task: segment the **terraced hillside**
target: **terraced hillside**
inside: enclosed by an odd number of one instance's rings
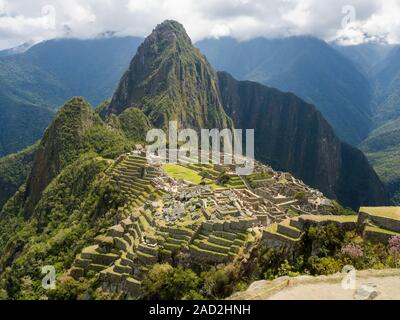
[[[130,208],[134,207],[138,207],[144,204],[149,197],[152,196],[163,195],[159,189],[157,192],[151,184],[151,180],[158,176],[159,172],[153,167],[147,165],[146,157],[136,154],[134,155],[124,155],[119,158],[116,165],[113,168],[111,173],[113,177],[112,180],[116,184],[118,188],[126,197],[126,203],[125,207],[121,209],[123,213],[129,213]]]
[[[303,215],[292,217],[280,222],[272,224],[263,230],[263,242],[269,247],[281,248],[283,247],[295,249],[299,246],[306,231],[312,226],[322,227],[329,224],[333,224],[346,231],[353,230],[360,234],[364,241],[387,244],[390,238],[396,236],[400,236],[400,207],[365,207],[360,209],[359,215],[338,216],[330,215]]]
[[[141,298],[141,283],[149,270],[154,264],[167,262],[173,265],[196,265],[201,269],[206,270],[212,266],[233,262],[246,255],[262,239],[262,228],[274,223],[278,223],[278,231],[282,228],[291,229],[285,220],[294,214],[295,210],[329,214],[330,202],[321,193],[306,186],[300,181],[287,174],[275,172],[269,167],[257,163],[255,173],[247,177],[237,176],[233,166],[206,164],[195,164],[189,159],[184,159],[178,164],[156,164],[147,162],[144,152],[136,151],[119,157],[108,172],[117,190],[124,198],[124,205],[118,209],[114,219],[115,224],[104,233],[97,235],[92,244],[80,252],[68,274],[76,279],[98,277],[103,291],[117,294],[123,297]],[[297,196],[298,192],[302,195],[301,199]]]

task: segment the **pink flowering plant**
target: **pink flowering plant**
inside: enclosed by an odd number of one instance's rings
[[[390,238],[388,242],[388,250],[392,257],[392,262],[396,268],[399,266],[400,262],[400,236],[398,235]]]
[[[356,260],[363,257],[364,255],[363,249],[358,245],[356,244],[347,244],[349,245],[345,245],[341,250],[342,254],[348,257],[353,260]]]
[[[398,234],[397,236],[393,236],[393,237],[389,239],[388,245],[390,253],[391,253],[394,255],[400,256],[400,237]]]

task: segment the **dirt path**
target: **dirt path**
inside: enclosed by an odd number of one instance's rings
[[[246,291],[236,293],[229,298],[232,300],[353,300],[356,289],[344,289],[342,286],[342,281],[346,275],[338,273],[330,276],[320,276],[316,277],[304,276],[292,278],[288,277],[279,278],[272,281],[261,280],[253,283]],[[386,269],[384,270],[365,270],[356,272],[356,288],[360,288],[363,285],[374,284],[379,294],[374,300],[400,300],[400,269]]]
[[[301,284],[291,287],[286,288],[269,297],[268,300],[353,300],[355,290],[346,290],[342,288],[341,283],[315,283],[313,284]],[[375,300],[400,300],[400,277],[368,277],[358,281],[357,286],[358,287],[364,284],[372,283],[377,286],[376,290],[380,293]]]

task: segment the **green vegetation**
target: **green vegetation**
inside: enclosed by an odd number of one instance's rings
[[[349,216],[356,215],[356,214],[357,213],[350,208],[345,208],[342,206],[336,201],[332,201],[332,203],[333,207],[331,211],[333,215],[341,216],[346,215],[351,215]]]
[[[317,221],[321,222],[322,221],[336,221],[341,223],[350,222],[357,222],[358,217],[357,215],[353,215],[335,216],[332,215],[324,216],[308,215],[310,216],[306,216],[308,220]]]
[[[135,141],[146,141],[146,134],[152,127],[147,117],[143,112],[143,111],[137,108],[128,108],[118,116],[120,126],[123,132],[124,132],[128,139]]]
[[[181,267],[174,268],[168,264],[156,264],[150,270],[143,282],[144,295],[145,299],[166,300],[192,300],[215,299],[222,299],[228,297],[235,291],[241,290],[246,287],[246,283],[240,280],[239,269],[232,264],[224,267],[214,268],[206,272],[201,272],[197,274],[190,269],[185,269]]]
[[[77,160],[81,154],[88,152],[94,152],[103,157],[112,159],[123,153],[128,151],[132,148],[133,142],[129,141],[123,134],[105,124],[88,103],[83,98],[75,97],[69,101],[61,108],[52,124],[47,130],[37,150],[35,160],[30,177],[27,184],[27,194],[29,199],[28,206],[28,211],[32,211],[34,207],[39,200],[42,192],[47,186],[61,171],[66,166]]]
[[[40,298],[44,293],[41,288],[41,268],[45,265],[54,265],[60,274],[66,272],[79,252],[90,243],[98,232],[104,231],[106,227],[112,224],[113,215],[121,204],[122,198],[103,172],[110,166],[110,162],[91,153],[82,156],[74,163],[62,170],[61,174],[46,188],[41,199],[36,207],[32,218],[27,221],[24,217],[24,212],[19,201],[11,201],[3,209],[0,224],[0,252],[2,252],[0,263],[7,268],[2,274],[0,280],[8,290],[8,297],[12,299],[23,299],[28,292],[36,298]],[[28,291],[22,288],[24,278],[32,280],[32,288]],[[17,193],[15,197],[20,201],[21,193]],[[16,257],[15,252],[20,252]]]
[[[225,172],[221,172],[217,178],[217,183],[223,186],[227,186],[230,181],[230,176]]]
[[[165,173],[172,177],[176,179],[182,179],[192,183],[198,185],[202,182],[202,178],[199,173],[193,170],[179,165],[171,164],[166,164],[162,166]]]
[[[323,227],[310,227],[307,231],[299,246],[297,251],[293,254],[284,248],[280,249],[274,249],[265,247],[259,252],[258,261],[259,274],[263,275],[263,278],[270,280],[283,276],[296,276],[304,274],[309,275],[328,275],[340,272],[345,265],[353,265],[357,270],[370,269],[395,268],[400,261],[398,255],[397,256],[387,247],[381,244],[372,244],[364,240],[353,231],[346,232],[340,229],[334,224],[329,224]],[[343,218],[349,219],[352,217],[344,217]]]
[[[0,158],[0,211],[5,202],[13,195],[26,180],[32,168],[35,153],[39,144],[36,144],[16,154],[13,154],[3,158]]]
[[[54,110],[58,109],[66,100],[76,95],[84,95],[94,106],[111,96],[120,78],[127,67],[142,39],[131,37],[107,37],[89,40],[67,39],[60,39],[39,43],[23,53],[14,56],[0,57],[0,157],[12,153],[17,152],[31,145],[41,138],[44,131],[54,117]]]
[[[400,203],[400,149],[399,145],[400,137],[400,118],[399,120],[393,121],[386,124],[372,132],[368,138],[361,144],[361,148],[366,154],[376,171],[386,186],[392,198],[395,203]]]
[[[156,264],[149,272],[143,282],[143,286],[146,298],[154,300],[156,299],[167,300],[179,300],[198,299],[203,297],[197,291],[200,281],[197,275],[192,270],[180,268],[173,268],[167,264],[162,265]]]
[[[146,39],[141,48],[142,52],[134,57],[130,68],[122,79],[109,108],[105,113],[109,111],[119,114],[131,106],[136,106],[140,107],[154,126],[162,128],[168,127],[168,120],[178,120],[179,125],[188,128],[221,128],[232,127],[232,122],[227,116],[219,98],[217,79],[216,74],[204,56],[193,45],[183,26],[175,21],[166,21],[156,27],[151,36]],[[143,61],[142,56],[150,57]]]
[[[223,188],[223,186],[217,183],[213,183],[213,181],[205,178],[204,173],[179,165],[173,164],[166,164],[162,166],[165,173],[173,178],[177,179],[181,179],[192,183],[196,185],[205,184],[209,185],[213,189]]]
[[[7,289],[7,297],[13,299],[40,298],[44,293],[41,287],[41,266],[54,264],[59,274],[65,273],[71,265],[77,254],[93,240],[97,233],[104,233],[107,227],[111,225],[116,211],[125,201],[106,172],[114,162],[112,159],[129,150],[133,143],[125,138],[123,134],[107,126],[83,99],[74,98],[60,110],[54,122],[47,131],[39,146],[35,146],[36,156],[32,171],[26,187],[24,185],[3,208],[0,214],[0,264],[3,269],[0,280],[2,287]]]
[[[310,144],[318,147],[322,141],[343,152],[301,159],[297,155],[308,154],[306,145],[294,154],[282,152],[284,156],[297,162],[307,160],[311,181],[318,185],[314,173],[329,171],[328,176],[347,184],[341,175],[346,173],[346,168],[331,172],[332,165],[318,167],[326,159],[342,163],[349,162],[352,168],[356,165],[321,117],[311,106],[290,95],[249,83],[237,83],[230,79],[219,79],[204,57],[194,47],[180,24],[168,20],[156,28],[155,35],[147,39],[122,80],[113,100],[98,107],[96,111],[82,98],[73,98],[60,109],[38,146],[25,155],[35,155],[34,163],[16,161],[14,168],[9,159],[0,161],[0,167],[9,182],[22,186],[0,211],[0,298],[15,299],[73,299],[115,297],[101,293],[100,285],[116,284],[131,287],[119,293],[138,297],[141,288],[145,299],[221,299],[244,287],[249,281],[260,274],[265,278],[298,274],[327,274],[338,271],[350,259],[360,268],[392,265],[398,261],[385,248],[362,243],[354,233],[345,233],[334,224],[319,228],[311,227],[303,238],[296,236],[297,229],[285,222],[270,227],[271,233],[285,230],[300,247],[300,252],[263,251],[256,256],[261,233],[256,227],[250,232],[239,233],[257,222],[254,218],[231,218],[239,210],[230,195],[218,194],[212,203],[195,199],[181,210],[176,204],[176,197],[165,197],[172,207],[162,206],[157,202],[164,193],[157,190],[151,180],[158,175],[158,168],[147,166],[144,156],[124,154],[137,142],[144,140],[144,132],[153,125],[163,128],[171,119],[178,119],[179,125],[197,128],[233,126],[223,108],[222,93],[232,106],[241,106],[242,110],[231,110],[233,115],[248,110],[242,125],[256,128],[266,109],[275,120],[282,118],[291,132],[303,132]],[[219,187],[240,188],[244,186],[241,178],[215,167],[183,166],[169,164],[162,166],[167,174],[177,179],[183,179],[197,185],[208,184],[214,189]],[[302,137],[269,131],[268,122],[261,123],[264,135],[272,138],[257,144],[265,157],[270,139],[288,147]],[[41,286],[41,268],[45,265],[54,265],[59,276],[57,289],[45,293]],[[248,178],[253,186],[271,179],[268,173],[259,173]],[[355,222],[356,215],[327,216],[326,221]],[[245,100],[261,102],[253,113],[245,104]],[[317,122],[326,136],[310,135]],[[212,225],[209,216],[231,220]],[[351,212],[335,204],[334,212],[346,214]],[[282,174],[281,183],[289,187],[289,178]],[[219,91],[218,80],[229,85]],[[284,159],[275,159],[279,164],[292,165]],[[292,117],[281,117],[283,111],[293,113]],[[303,201],[307,195],[298,193],[296,199]],[[368,196],[370,190],[361,189],[362,197]],[[65,275],[69,269],[71,277],[82,278],[79,282]],[[250,99],[247,94],[254,91],[260,93]],[[368,171],[369,167],[359,166],[360,171]],[[24,173],[31,171],[26,183]],[[142,61],[143,54],[152,58]],[[237,87],[238,92],[227,92]],[[161,261],[173,264],[155,264]],[[370,184],[363,179],[361,185]]]

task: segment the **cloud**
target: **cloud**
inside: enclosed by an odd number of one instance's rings
[[[159,23],[166,19],[175,19],[184,24],[190,36],[195,41],[208,37],[232,36],[240,40],[261,36],[268,37],[282,37],[294,35],[312,35],[329,41],[337,39],[344,43],[357,43],[379,39],[394,43],[400,43],[400,0],[236,0],[145,0],[38,0],[34,1],[24,0],[0,0],[0,48],[17,45],[29,41],[36,41],[65,36],[86,38],[95,36],[106,31],[114,31],[122,35],[146,36]],[[350,21],[347,16],[348,12],[343,12],[343,8],[350,5],[355,9],[355,18]]]

